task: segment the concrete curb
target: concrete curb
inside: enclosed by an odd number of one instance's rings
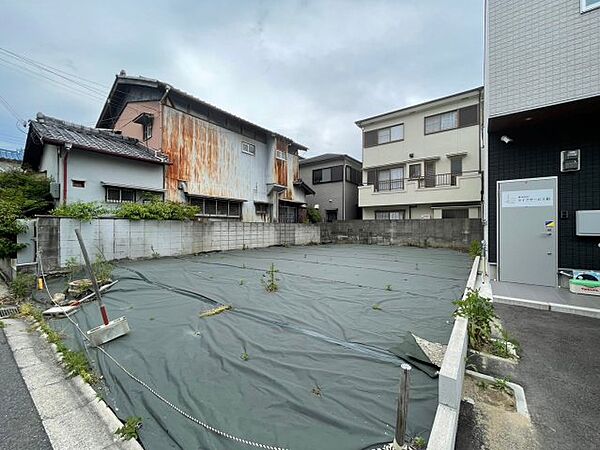
[[[507,382],[508,387],[513,390],[515,398],[516,404],[516,409],[518,413],[528,418],[530,417],[527,405],[524,389],[520,385],[511,382]],[[485,381],[489,382],[494,383],[496,379],[494,377],[469,370],[466,370],[466,374],[474,378]]]
[[[518,306],[536,309],[583,316],[600,319],[600,309],[571,305],[560,304],[549,302],[536,301],[513,297],[494,295],[493,300],[494,303],[505,304],[514,306]]]
[[[427,448],[431,450],[451,450],[455,449],[455,444],[465,371],[467,349],[468,349],[467,319],[458,316],[455,320],[453,328],[439,374],[438,405]],[[475,288],[480,264],[480,256],[474,259],[463,296],[465,298],[469,290]]]
[[[104,401],[98,398],[95,391],[79,375],[68,379],[62,360],[62,355],[58,353],[56,345],[47,343],[44,333],[36,333],[37,338],[27,331],[27,322],[15,319],[3,319],[6,324],[4,331],[22,376],[29,390],[44,427],[53,447],[57,449],[103,448],[133,450],[142,450],[140,443],[134,440],[127,441],[121,440],[113,432],[123,425]]]

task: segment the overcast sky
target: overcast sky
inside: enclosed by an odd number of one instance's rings
[[[106,96],[117,72],[124,68],[128,74],[158,78],[232,113],[285,135],[310,148],[307,157],[331,151],[361,157],[360,133],[354,122],[359,119],[437,97],[482,85],[483,25],[483,2],[474,0],[307,1],[230,1],[147,2],[120,1],[84,2],[0,0],[2,20],[0,47],[102,84]],[[104,100],[88,91],[75,93],[76,85],[31,67],[27,70],[14,68],[14,59],[0,53],[0,94],[23,119],[33,119],[38,112],[91,126],[95,124]],[[16,124],[16,120],[0,103],[0,147],[17,148],[24,146],[24,135]]]

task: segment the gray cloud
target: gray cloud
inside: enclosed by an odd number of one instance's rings
[[[222,108],[291,137],[311,148],[309,156],[325,152],[342,152],[361,157],[360,133],[353,121],[428,99],[477,86],[482,83],[483,14],[481,1],[459,0],[454,2],[401,0],[381,1],[279,1],[165,2],[156,3],[104,2],[85,4],[78,2],[3,2],[0,6],[7,21],[0,46],[103,84],[107,93],[115,73],[124,68],[128,73],[161,79]],[[0,92],[24,118],[33,118],[37,111],[89,125],[94,124],[104,101],[55,84],[45,79],[20,72],[0,60]],[[0,146],[15,148],[23,135],[16,129],[14,117],[0,109]]]

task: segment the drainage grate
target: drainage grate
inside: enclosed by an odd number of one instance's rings
[[[4,307],[0,307],[0,318],[7,318],[11,316],[15,315],[19,313],[19,308],[16,306],[8,306]]]

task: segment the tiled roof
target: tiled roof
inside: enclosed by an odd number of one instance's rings
[[[30,126],[37,136],[45,142],[49,142],[63,144],[68,143],[77,148],[138,160],[164,164],[169,163],[168,157],[160,152],[148,148],[136,139],[120,135],[107,130],[88,127],[60,120],[38,113],[36,121],[31,121]]]
[[[308,158],[304,158],[299,161],[300,166],[304,166],[316,163],[323,162],[331,160],[339,160],[348,159],[354,161],[357,165],[362,165],[362,163],[356,159],[350,156],[345,154],[327,153]]]

